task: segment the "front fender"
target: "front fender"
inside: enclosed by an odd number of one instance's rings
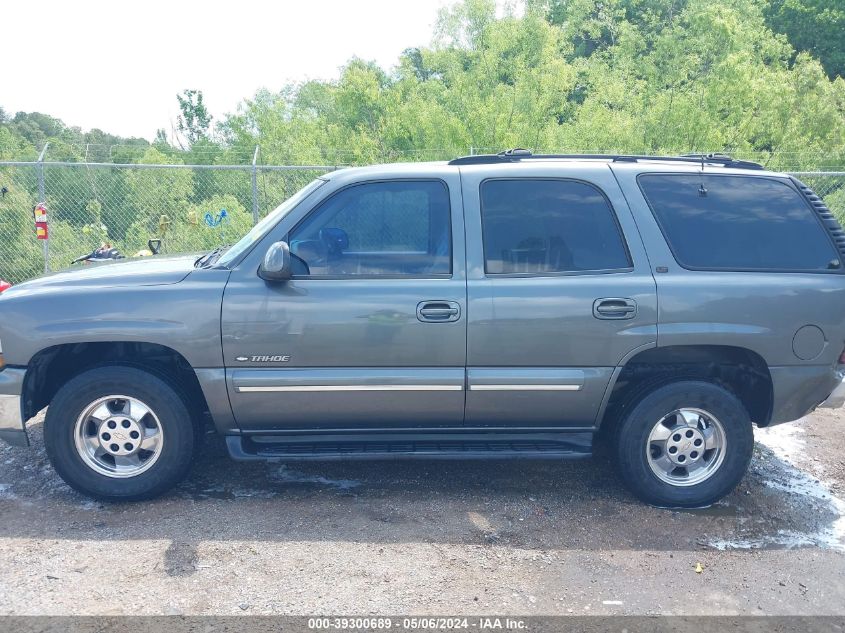
[[[30,292],[20,292],[8,299],[0,299],[0,335],[7,365],[26,367],[36,354],[51,347],[67,344],[121,342],[153,343],[173,349],[182,355],[192,367],[223,367],[220,333],[220,306],[229,270],[197,270],[180,283],[170,285],[93,288],[89,287],[35,288]]]

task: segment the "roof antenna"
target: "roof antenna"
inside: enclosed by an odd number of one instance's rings
[[[699,197],[706,197],[708,192],[704,184],[704,179],[705,155],[703,152],[700,156],[701,158],[701,177],[702,177],[698,192]]]

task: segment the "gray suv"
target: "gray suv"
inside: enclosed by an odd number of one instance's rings
[[[845,398],[845,234],[819,197],[796,179],[720,155],[671,157],[532,155],[524,149],[439,163],[387,165],[341,170],[314,181],[276,209],[233,246],[200,256],[160,258],[87,267],[32,280],[0,294],[0,437],[16,445],[27,445],[25,422],[48,405],[43,435],[51,463],[70,486],[96,498],[114,500],[149,498],[164,492],[185,476],[209,422],[222,435],[232,457],[239,460],[583,458],[605,445],[630,489],[646,502],[666,506],[701,506],[728,494],[742,478],[753,452],[752,424],[767,426],[794,420],[821,406],[840,406]]]

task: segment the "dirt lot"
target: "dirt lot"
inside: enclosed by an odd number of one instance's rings
[[[70,491],[51,470],[44,453],[39,420],[32,424],[33,449],[0,447],[0,614],[548,614],[845,614],[845,413],[823,412],[796,423],[760,433],[751,472],[737,490],[722,503],[706,509],[680,512],[646,507],[624,491],[604,461],[461,463],[424,462],[281,465],[231,463],[219,441],[212,440],[190,479],[165,498],[142,504],[102,505]]]

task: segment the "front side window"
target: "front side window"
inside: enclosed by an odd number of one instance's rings
[[[630,268],[631,263],[612,209],[604,195],[594,186],[580,181],[531,179],[486,180],[481,186],[481,209],[486,273],[491,274],[528,273],[547,273],[614,270]]]
[[[692,269],[737,270],[784,270],[807,271],[834,270],[840,267],[838,257],[826,232],[800,194],[787,184],[770,178],[697,174],[647,174],[639,176],[639,184],[679,264]]]
[[[289,239],[291,253],[305,265],[305,273],[311,276],[414,276],[447,275],[451,272],[451,241],[449,196],[445,184],[440,181],[384,181],[355,185],[342,190],[325,201],[291,232]]]

